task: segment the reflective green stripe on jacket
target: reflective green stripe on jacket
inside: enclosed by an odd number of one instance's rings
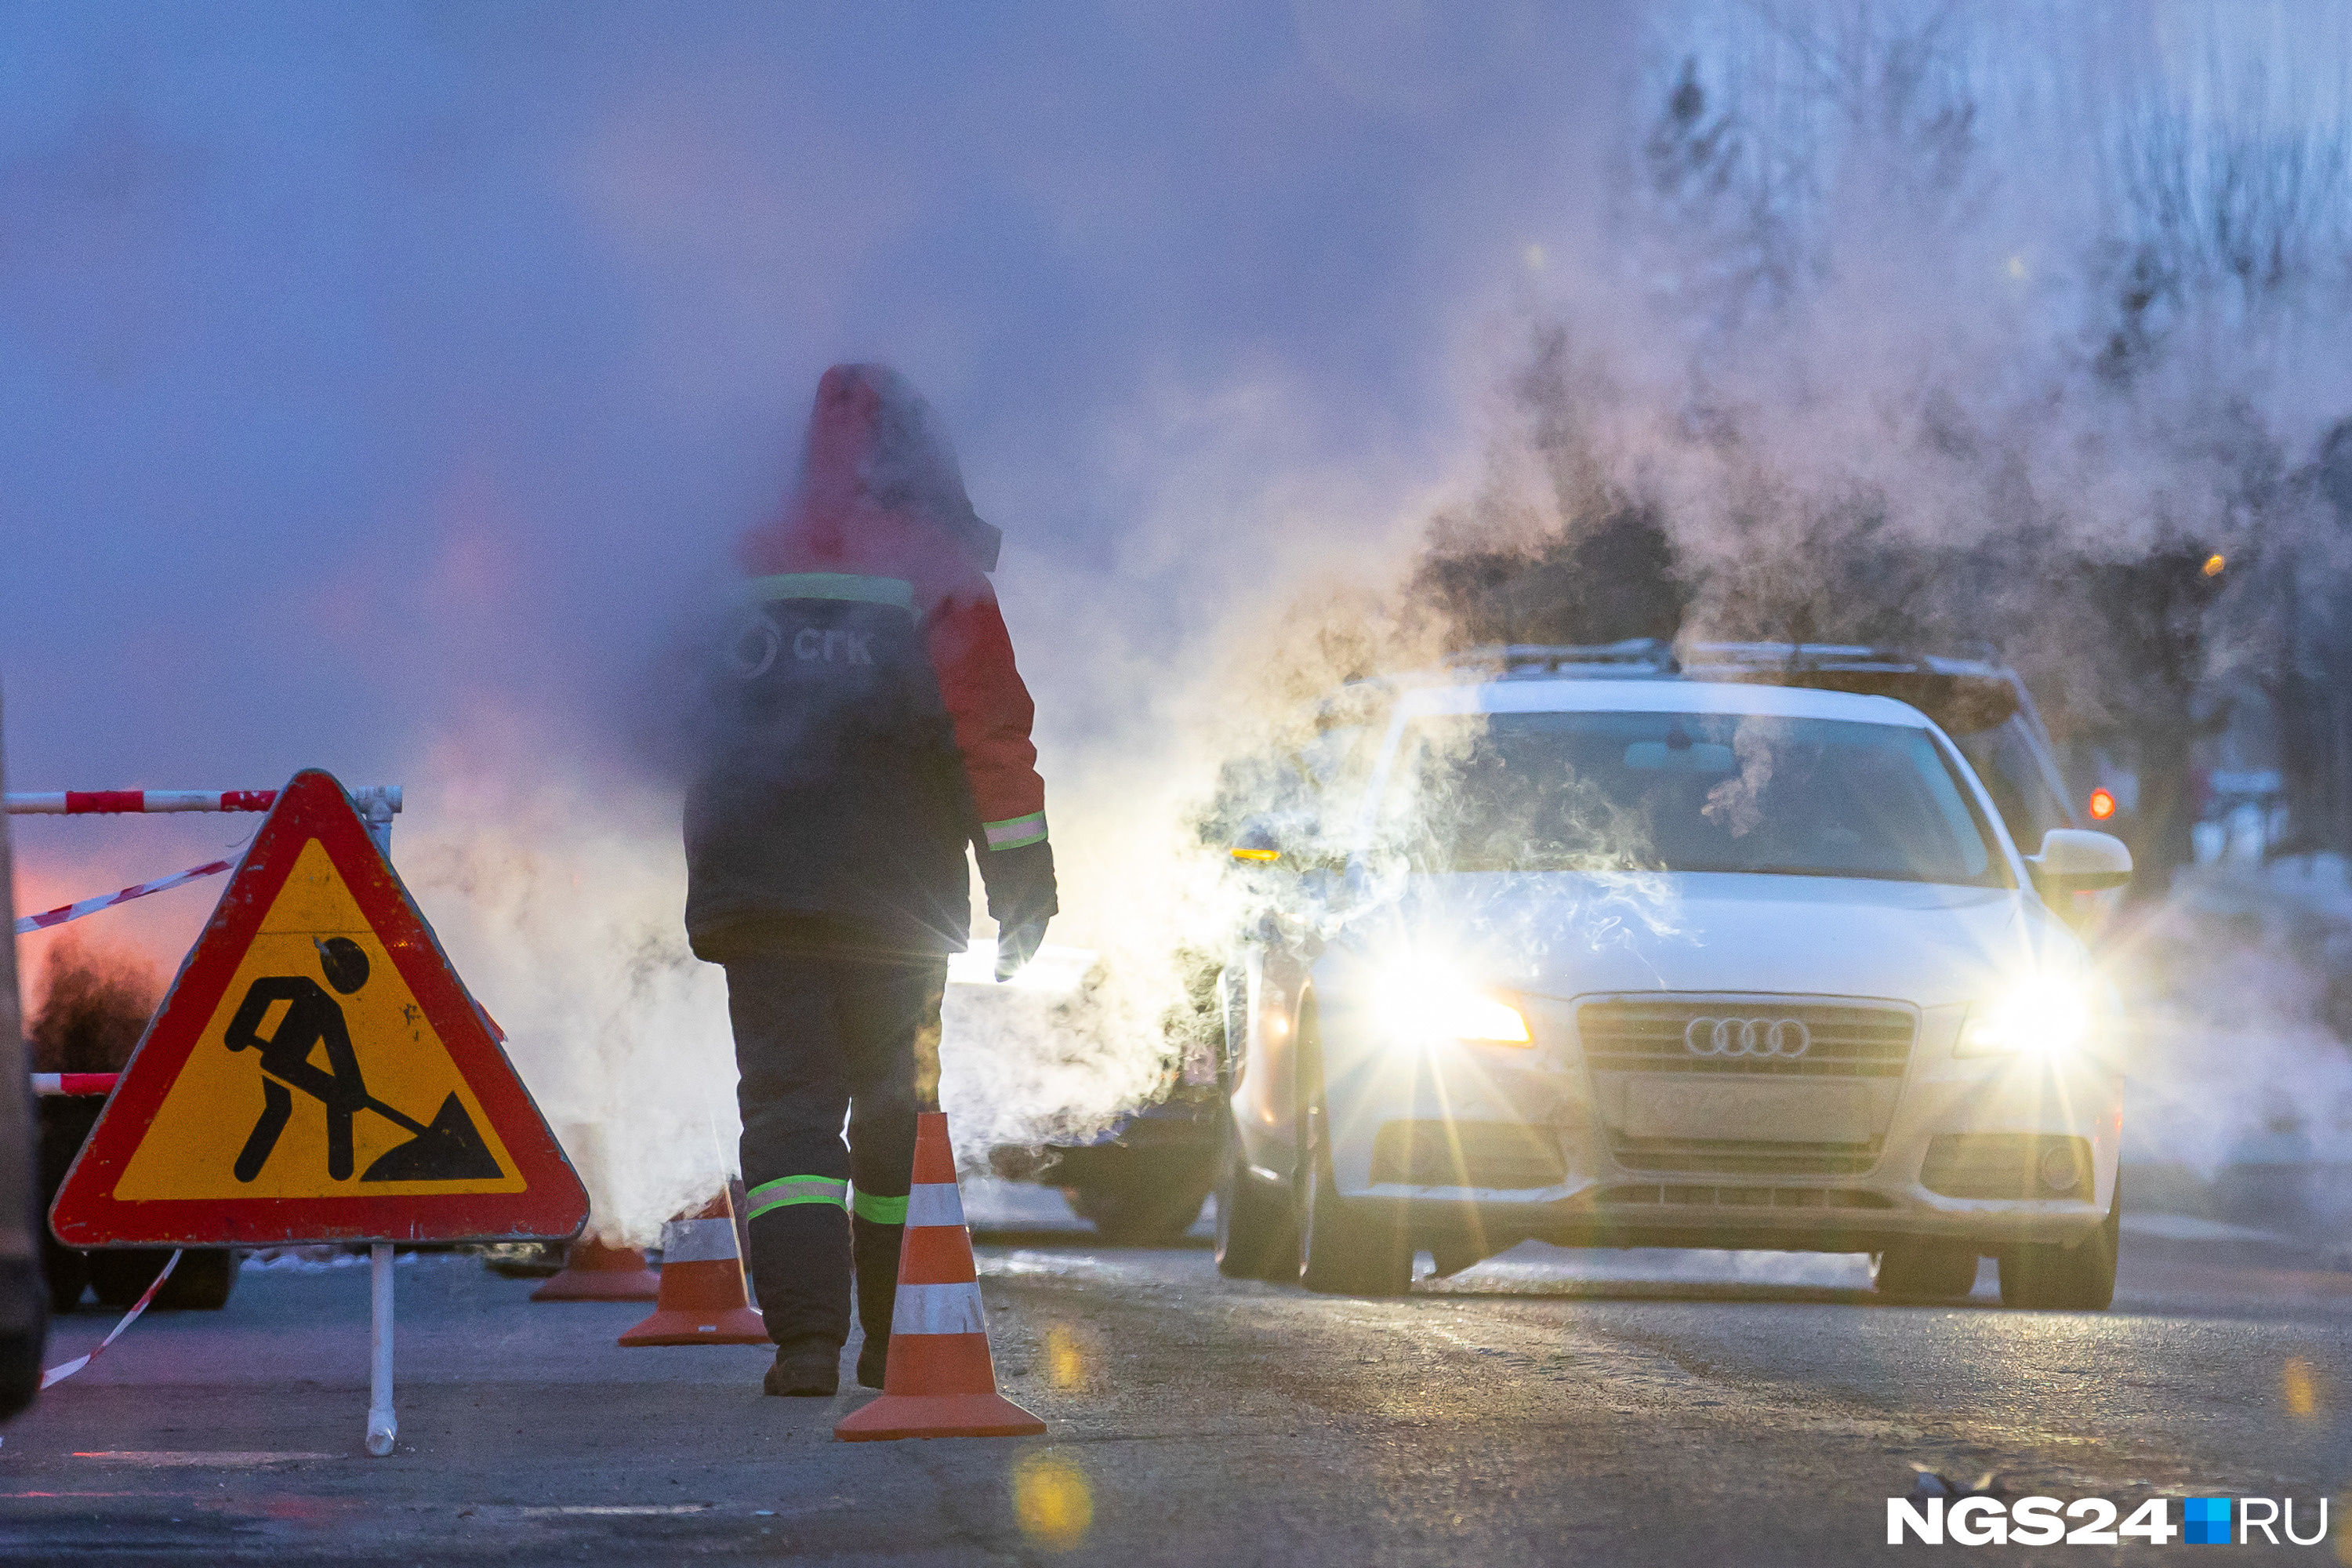
[[[820,599],[889,605],[913,613],[914,607],[913,584],[902,579],[845,574],[816,573],[771,575],[749,579],[742,589],[748,602],[761,603],[793,599]]]
[[[987,847],[992,850],[1007,850],[1045,841],[1048,836],[1045,816],[1042,811],[1019,817],[985,823],[983,827]]]

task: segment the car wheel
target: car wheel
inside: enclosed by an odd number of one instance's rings
[[[1227,1278],[1284,1280],[1294,1277],[1296,1247],[1289,1229],[1287,1207],[1279,1195],[1266,1192],[1243,1171],[1237,1133],[1227,1112],[1220,1145],[1215,1181],[1215,1261],[1220,1273]]]
[[[1297,1279],[1307,1289],[1322,1293],[1385,1297],[1405,1294],[1411,1286],[1413,1256],[1400,1219],[1384,1206],[1345,1198],[1336,1189],[1324,1109],[1318,1104],[1309,1110],[1302,1140],[1295,1212],[1297,1233]]]
[[[58,1314],[69,1313],[77,1308],[90,1283],[89,1261],[82,1252],[61,1246],[49,1236],[44,1224],[40,1239],[44,1276],[48,1289],[51,1310]]]
[[[2037,1310],[2105,1311],[2112,1305],[2119,1247],[2120,1174],[2105,1223],[2078,1244],[2021,1244],[2002,1253],[1999,1261],[2001,1300],[2005,1306]]]
[[[1969,1295],[1978,1272],[1979,1254],[1972,1247],[1897,1240],[1874,1258],[1872,1275],[1873,1289],[1880,1298],[1893,1301],[1919,1301],[1947,1300]]]
[[[232,1249],[203,1248],[187,1250],[160,1290],[153,1304],[160,1309],[187,1310],[219,1310],[226,1307],[233,1292],[239,1269],[239,1255]]]
[[[100,1305],[116,1310],[131,1307],[153,1281],[171,1254],[169,1249],[136,1248],[132,1249],[94,1249],[88,1254],[91,1287]]]
[[[1069,1196],[1074,1211],[1092,1224],[1099,1237],[1108,1243],[1126,1246],[1165,1246],[1180,1238],[1198,1217],[1211,1190],[1207,1181],[1196,1178],[1162,1190],[1123,1190],[1077,1189]]]
[[[229,1248],[187,1248],[151,1305],[159,1310],[217,1310],[226,1306],[235,1285],[238,1256]],[[139,1248],[94,1251],[89,1254],[90,1282],[101,1305],[113,1310],[128,1309],[153,1282],[171,1255],[169,1249]]]

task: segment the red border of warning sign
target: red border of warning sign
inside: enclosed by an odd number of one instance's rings
[[[586,1191],[404,887],[373,844],[340,784],[321,770],[301,772],[281,791],[120,1079],[51,1206],[51,1228],[67,1246],[264,1246],[355,1241],[439,1241],[567,1238],[580,1231],[589,1212]],[[117,1201],[112,1189],[143,1138],[309,840],[318,838],[527,1183],[520,1193]]]

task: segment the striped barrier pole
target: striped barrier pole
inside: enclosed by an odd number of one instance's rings
[[[9,815],[105,815],[205,812],[250,813],[267,812],[275,802],[278,790],[220,791],[143,790],[68,791],[43,793],[8,793],[4,799]],[[402,811],[402,786],[365,786],[349,792],[363,820],[376,821],[374,807],[382,805],[385,817]]]
[[[69,1097],[103,1096],[111,1093],[119,1079],[119,1073],[47,1073],[36,1072],[29,1075],[32,1092],[38,1097]]]
[[[8,815],[96,815],[267,812],[277,801],[277,790],[213,791],[117,790],[6,794],[4,805]],[[97,911],[232,868],[233,861],[219,861],[173,876],[16,920],[14,926],[18,935],[62,924]],[[365,786],[350,792],[352,803],[380,853],[389,858],[389,837],[393,816],[403,809],[403,786]]]

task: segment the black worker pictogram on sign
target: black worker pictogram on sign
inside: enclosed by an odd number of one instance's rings
[[[233,1168],[240,1183],[257,1179],[293,1113],[296,1089],[320,1101],[326,1119],[328,1175],[340,1183],[352,1176],[355,1118],[359,1111],[371,1110],[415,1135],[371,1162],[362,1181],[496,1179],[504,1173],[455,1092],[448,1095],[429,1127],[369,1095],[340,1004],[306,975],[265,976],[253,982],[227,1028],[226,1043],[230,1051],[257,1050],[265,1106]],[[364,952],[352,939],[338,936],[317,942],[322,971],[336,992],[349,994],[362,990],[372,970]],[[288,1005],[268,1036],[260,1031],[278,1003]],[[328,1064],[323,1070],[310,1059],[322,1047]]]
[[[52,1206],[51,1226],[66,1245],[279,1245],[317,1242],[559,1238],[576,1234],[587,1216],[586,1192],[413,901],[333,778],[316,770],[299,774],[278,796],[125,1070]]]

